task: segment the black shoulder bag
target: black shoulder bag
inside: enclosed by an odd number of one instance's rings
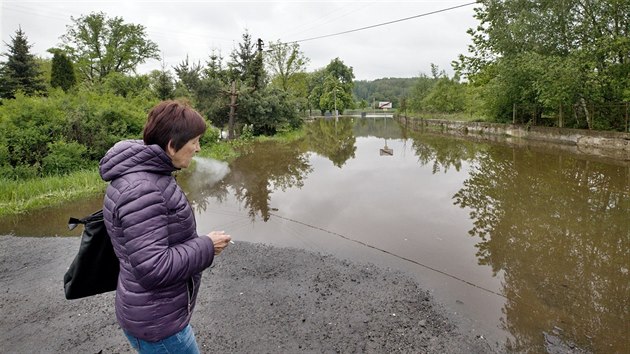
[[[64,276],[64,287],[66,299],[76,299],[115,290],[119,272],[119,262],[116,256],[104,223],[102,209],[82,219],[70,218],[68,224],[69,230],[73,229],[80,224],[84,225],[79,251]]]

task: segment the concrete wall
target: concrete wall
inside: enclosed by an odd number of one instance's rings
[[[549,127],[529,127],[524,125],[478,122],[465,122],[431,119],[420,119],[401,116],[397,120],[410,127],[431,127],[438,128],[443,132],[461,135],[475,134],[481,136],[485,135],[510,137],[568,145],[574,145],[581,151],[588,154],[604,155],[612,158],[630,161],[630,133],[597,131]]]

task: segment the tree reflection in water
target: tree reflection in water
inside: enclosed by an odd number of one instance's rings
[[[221,202],[231,194],[247,208],[249,216],[253,221],[259,214],[265,222],[270,218],[270,194],[275,190],[283,190],[293,187],[301,187],[305,178],[313,170],[308,162],[308,157],[300,141],[287,144],[266,141],[246,148],[241,155],[230,164],[230,173],[218,183],[193,183],[189,180],[182,181],[182,187],[187,190],[190,201],[198,210],[205,211],[210,201],[214,199]]]
[[[415,153],[418,157],[418,162],[423,165],[427,165],[431,164],[433,173],[443,172],[446,173],[450,168],[454,168],[456,171],[460,171],[462,167],[462,163],[466,161],[471,162],[486,148],[486,145],[475,143],[464,139],[458,140],[425,130],[420,132],[409,130],[405,130],[405,134],[411,138],[413,146],[412,147]]]
[[[469,233],[480,238],[477,254],[480,264],[490,265],[495,273],[504,272],[504,294],[506,298],[504,326],[515,338],[508,343],[508,349],[517,352],[539,352],[544,344],[543,332],[550,333],[555,330],[561,337],[597,352],[620,353],[627,349],[628,321],[630,284],[628,275],[630,200],[628,189],[628,167],[599,163],[562,155],[534,153],[526,148],[491,147],[479,155],[462,189],[454,195],[455,204],[471,210],[470,215],[475,225]]]
[[[349,159],[354,158],[356,149],[355,145],[356,139],[353,131],[354,121],[348,118],[336,119],[318,119],[306,126],[306,140],[309,150],[329,159],[336,166],[341,168]]]
[[[433,173],[461,168],[463,162],[471,163],[470,173],[463,186],[453,197],[455,205],[469,209],[474,227],[468,232],[481,240],[476,245],[479,264],[491,266],[495,276],[501,271],[504,278],[503,293],[506,299],[502,324],[513,336],[506,344],[506,351],[521,353],[545,352],[545,333],[557,335],[565,341],[601,353],[626,353],[628,348],[628,338],[630,279],[630,192],[628,185],[630,170],[626,163],[610,164],[591,161],[562,153],[536,152],[526,147],[508,147],[501,145],[472,143],[426,132],[407,132],[413,141],[413,147],[421,165],[432,165]]]

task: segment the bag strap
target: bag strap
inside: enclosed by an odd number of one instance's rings
[[[75,228],[80,224],[85,224],[85,219],[79,219],[72,217],[70,217],[68,221],[68,228],[69,230],[73,230]]]
[[[73,230],[75,228],[80,224],[86,225],[89,222],[96,219],[102,219],[102,210],[100,210],[92,214],[81,219],[73,218],[75,217],[70,217],[68,221],[68,228],[69,230]]]

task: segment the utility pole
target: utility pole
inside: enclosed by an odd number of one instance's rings
[[[228,139],[231,140],[235,138],[234,133],[235,112],[237,104],[236,102],[238,94],[236,90],[236,82],[232,81],[231,85],[230,98],[230,109],[229,113],[228,134]]]
[[[335,87],[333,91],[334,95],[334,101],[335,117],[336,122],[338,118],[338,116],[336,101],[336,96],[337,88]]]

